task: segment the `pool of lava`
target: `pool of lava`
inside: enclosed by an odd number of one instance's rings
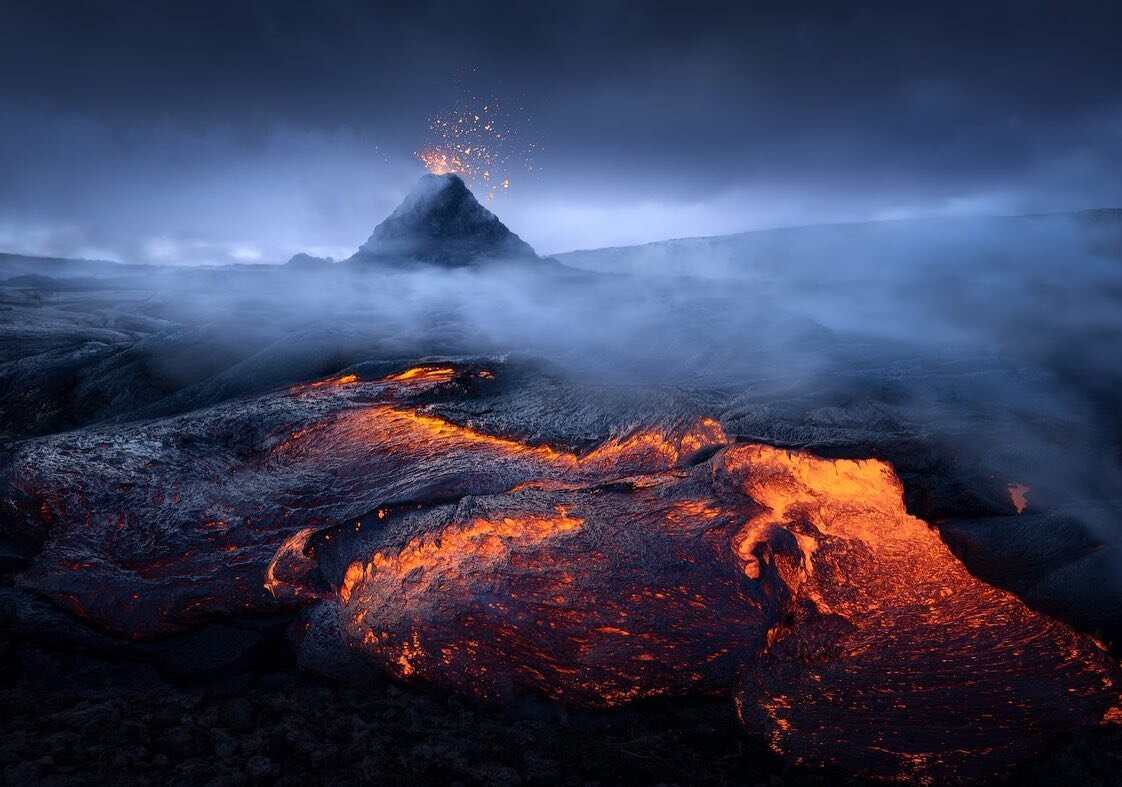
[[[13,469],[28,527],[40,534],[43,549],[19,581],[108,632],[138,638],[167,634],[223,614],[302,607],[297,636],[302,659],[356,658],[401,680],[423,681],[492,702],[533,691],[573,706],[609,707],[644,698],[706,694],[730,697],[747,732],[794,761],[873,776],[925,780],[989,774],[1037,748],[1048,735],[1092,725],[1117,712],[1119,667],[1097,642],[973,577],[945,546],[934,528],[904,510],[901,482],[888,464],[878,460],[831,459],[735,440],[714,420],[700,416],[624,433],[579,450],[492,434],[439,416],[431,403],[466,398],[494,375],[482,368],[423,365],[373,379],[344,375],[162,421],[81,431],[38,441],[19,454]]]

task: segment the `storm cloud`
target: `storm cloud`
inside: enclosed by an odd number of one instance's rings
[[[410,187],[422,168],[413,157],[432,115],[448,110],[464,93],[500,97],[539,144],[534,173],[520,173],[491,207],[542,253],[770,227],[928,215],[1061,211],[1122,204],[1122,52],[1116,44],[1121,14],[1107,4],[1046,2],[940,3],[936,9],[896,3],[796,4],[585,2],[502,3],[165,3],[43,4],[7,2],[0,12],[0,241],[5,250],[158,262],[280,261],[301,249],[336,257],[351,252]]]

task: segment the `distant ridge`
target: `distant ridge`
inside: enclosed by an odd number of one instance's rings
[[[142,268],[151,267],[124,264],[105,260],[94,260],[79,258],[65,258],[6,253],[0,252],[0,279],[5,279],[28,275],[58,278],[67,278],[93,276],[112,276],[124,274]]]
[[[943,243],[964,229],[1001,229],[1012,239],[1049,223],[1064,224],[1074,230],[1086,229],[1088,239],[1095,238],[1101,252],[1122,254],[1122,208],[1100,208],[1069,212],[990,216],[938,216],[805,225],[754,230],[721,235],[682,237],[631,245],[575,250],[552,255],[559,263],[578,269],[603,273],[723,276],[732,273],[759,273],[763,264],[768,275],[788,262],[805,262],[813,253],[821,256],[833,248],[839,251],[842,247],[890,255],[893,245],[911,241],[926,243],[936,236]]]

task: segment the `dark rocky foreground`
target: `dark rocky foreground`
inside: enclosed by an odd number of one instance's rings
[[[728,701],[698,699],[644,703],[613,711],[573,711],[529,697],[513,708],[489,708],[466,702],[449,693],[389,683],[367,675],[364,680],[326,681],[300,673],[276,640],[281,621],[263,621],[223,638],[203,637],[207,644],[193,649],[189,638],[160,649],[98,657],[90,648],[60,639],[44,643],[45,626],[29,630],[16,623],[7,602],[0,660],[0,773],[7,784],[301,784],[309,782],[359,784],[642,784],[853,785],[874,784],[838,773],[795,767],[745,736]],[[994,783],[1048,786],[1066,781],[1083,785],[1117,785],[1122,764],[1122,728],[1110,726],[1061,737]],[[169,667],[168,653],[180,648],[194,651],[193,676]],[[246,641],[269,644],[245,658]]]

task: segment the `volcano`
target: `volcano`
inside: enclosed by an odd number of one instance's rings
[[[399,265],[424,264],[450,268],[468,267],[495,261],[536,261],[540,259],[531,246],[510,230],[492,213],[481,205],[458,174],[425,175],[391,215],[377,226],[368,240],[348,262],[365,265],[369,263]]]

